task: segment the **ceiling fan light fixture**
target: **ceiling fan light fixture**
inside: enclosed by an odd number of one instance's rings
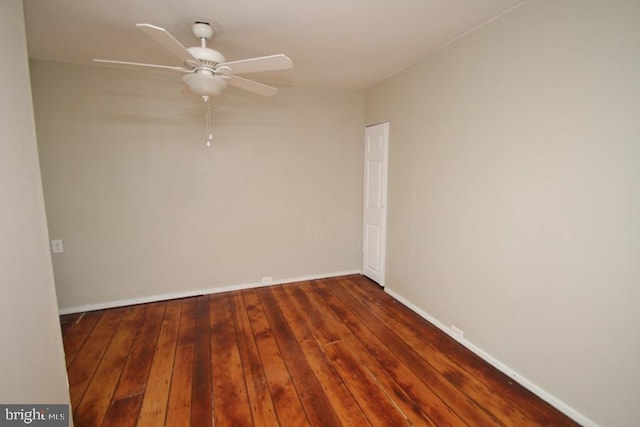
[[[267,85],[237,76],[239,74],[290,69],[293,65],[291,59],[283,54],[278,54],[238,60],[227,62],[221,53],[213,49],[207,47],[207,41],[219,31],[206,21],[197,19],[193,24],[192,30],[195,37],[199,39],[201,46],[186,47],[165,29],[148,23],[137,23],[136,27],[165,48],[170,53],[184,65],[173,66],[114,60],[107,60],[97,59],[93,61],[120,65],[167,69],[184,73],[183,79],[193,93],[204,98],[218,95],[226,88],[228,84],[250,92],[265,96],[273,96],[278,89]]]
[[[216,76],[212,74],[204,72],[198,72],[194,73],[190,73],[183,76],[184,81],[189,87],[192,92],[201,96],[217,96],[227,87],[227,83],[224,78]]]

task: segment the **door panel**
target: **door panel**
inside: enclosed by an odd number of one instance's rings
[[[362,273],[384,287],[384,278],[386,235],[386,215],[388,152],[388,145],[389,123],[384,123],[367,127],[365,131],[364,158],[364,179],[363,222]]]

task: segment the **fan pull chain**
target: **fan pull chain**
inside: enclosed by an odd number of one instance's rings
[[[210,148],[213,142],[212,129],[212,124],[211,109],[210,105],[208,101],[209,96],[203,96],[205,104],[206,131],[206,141],[205,146]]]

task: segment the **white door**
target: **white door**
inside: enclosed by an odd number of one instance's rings
[[[364,145],[364,191],[363,222],[362,273],[384,287],[386,240],[386,210],[389,131],[389,122],[366,127]]]

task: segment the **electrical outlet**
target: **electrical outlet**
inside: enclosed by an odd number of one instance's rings
[[[453,325],[451,325],[450,330],[452,335],[455,339],[459,341],[463,340],[464,336],[464,331],[461,329]]]
[[[266,277],[262,277],[262,284],[265,285],[270,285],[272,283],[273,279],[271,276],[264,276]]]
[[[57,240],[51,240],[51,247],[52,253],[63,253],[64,251],[63,241],[59,239],[55,239]]]

